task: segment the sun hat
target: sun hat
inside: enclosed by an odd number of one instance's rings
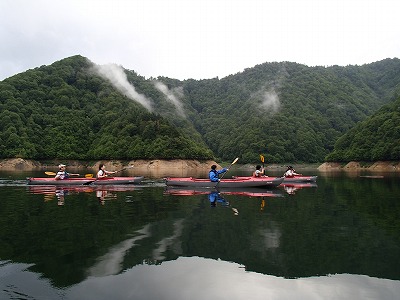
[[[63,167],[67,167],[66,166],[65,164],[59,164],[58,168],[59,166],[59,168]]]

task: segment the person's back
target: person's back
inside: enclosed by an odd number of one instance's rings
[[[263,176],[263,170],[262,170],[260,165],[257,165],[256,168],[255,172],[253,174],[254,177],[259,177]]]
[[[209,172],[209,178],[211,182],[217,182],[221,179],[219,179],[219,174],[226,172],[227,170],[225,167],[224,169],[217,171],[216,168],[217,166],[212,164],[211,169]]]

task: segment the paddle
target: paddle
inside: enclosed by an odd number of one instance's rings
[[[51,176],[56,176],[57,174],[58,173],[47,171],[46,170],[45,174]],[[78,176],[81,174],[75,174],[67,173],[71,176]]]
[[[262,163],[263,171],[263,172],[265,176],[265,172],[264,163],[265,159],[263,155],[260,154],[260,159]]]
[[[237,162],[239,158],[237,157],[231,164],[227,169],[227,171],[223,173],[220,179],[221,180],[233,165]],[[215,186],[215,188],[217,188],[219,183],[221,182],[219,180]]]
[[[124,170],[129,169],[134,167],[134,165],[129,165],[131,166],[128,166],[116,171],[115,171],[114,175],[115,174]],[[94,183],[100,178],[97,178],[93,181],[86,182],[82,185],[89,185]]]
[[[50,176],[54,176],[58,173],[47,171],[46,171],[45,174]],[[85,174],[85,178],[93,178],[93,174]],[[79,174],[69,174],[72,175],[79,176]]]

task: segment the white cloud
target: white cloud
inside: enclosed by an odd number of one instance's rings
[[[151,100],[147,99],[145,95],[138,93],[133,85],[129,83],[126,75],[122,67],[115,64],[109,64],[105,65],[95,65],[94,70],[101,76],[106,79],[110,81],[113,86],[124,95],[140,104],[144,107],[151,112],[152,110],[152,104]]]
[[[399,34],[400,28],[397,24],[397,13],[400,7],[400,2],[391,0],[326,0],[322,1],[314,0],[143,0],[69,0],[1,0],[0,5],[0,80],[19,72],[77,54],[85,56],[97,64],[116,63],[147,77],[166,76],[179,79],[223,77],[264,62],[287,61],[302,63],[310,66],[319,65],[335,65],[362,64],[399,56],[400,50]]]
[[[185,114],[183,109],[183,105],[179,98],[179,97],[183,97],[183,92],[182,88],[176,88],[172,90],[169,90],[167,86],[163,83],[159,81],[154,81],[154,83],[155,87],[165,95],[168,101],[172,103],[175,107],[177,111],[180,116],[185,117]]]

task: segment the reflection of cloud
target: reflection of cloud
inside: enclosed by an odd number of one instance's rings
[[[137,102],[146,108],[147,110],[152,111],[151,102],[143,94],[139,94],[136,90],[135,87],[128,82],[127,77],[122,67],[115,64],[109,64],[107,65],[95,65],[94,70],[102,77],[110,81],[111,84],[121,93],[131,99]]]
[[[174,228],[173,235],[169,237],[164,238],[160,241],[158,243],[159,247],[158,248],[153,250],[153,259],[161,261],[161,260],[165,259],[165,256],[163,255],[169,246],[172,246],[175,253],[177,254],[181,254],[181,242],[177,239],[181,236],[183,228],[183,219],[174,222]]]
[[[160,265],[137,265],[118,275],[102,277],[91,277],[68,288],[60,289],[52,286],[48,280],[44,279],[39,275],[28,270],[29,265],[3,262],[0,266],[0,299],[21,298],[21,292],[33,299],[43,299],[44,294],[50,299],[120,300],[131,299],[199,300],[208,299],[250,299],[254,300],[277,299],[318,300],[322,299],[349,300],[378,299],[382,300],[397,299],[400,292],[400,281],[374,278],[363,275],[342,274],[326,276],[292,279],[288,279],[246,271],[244,267],[239,264],[196,257],[181,257],[176,260],[164,262]]]
[[[182,87],[180,88],[176,88],[172,90],[169,90],[167,86],[163,83],[159,81],[155,81],[154,84],[156,88],[164,94],[167,98],[175,107],[180,116],[185,117],[185,116],[182,103],[178,98],[183,97],[183,91]]]
[[[174,261],[164,262],[160,265],[139,265],[117,276],[111,276],[100,278],[90,278],[86,281],[72,287],[68,292],[68,298],[73,299],[84,296],[89,300],[94,299],[98,300],[110,298],[115,299],[127,299],[135,295],[135,299],[168,299],[175,300],[232,299],[285,299],[308,300],[333,299],[338,300],[395,299],[400,292],[400,281],[373,278],[367,276],[346,274],[327,276],[292,279],[288,279],[246,271],[244,267],[238,264],[195,257],[181,257]]]
[[[99,258],[98,259],[98,263],[92,267],[88,271],[89,276],[104,276],[116,274],[120,273],[122,270],[122,263],[126,252],[133,247],[135,242],[149,236],[149,229],[150,225],[147,225],[142,229],[136,232],[140,234],[140,235],[130,239],[128,239],[116,245],[110,249],[108,253]]]
[[[278,248],[280,244],[280,241],[281,233],[279,229],[280,228],[265,228],[261,230],[260,229],[260,233],[263,238],[264,238],[263,241],[264,242],[263,246],[266,248]]]

